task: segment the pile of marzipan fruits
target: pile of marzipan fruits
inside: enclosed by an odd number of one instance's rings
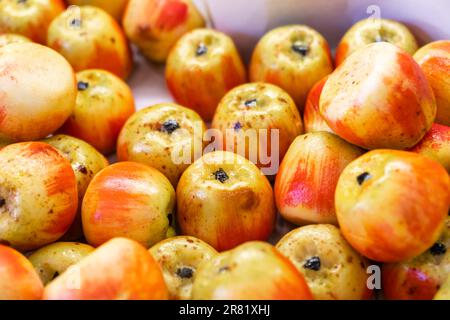
[[[1,0],[0,13],[0,299],[201,299],[436,299],[450,299],[450,60],[450,40],[433,41],[420,48],[410,30],[400,22],[373,17],[355,23],[343,37],[333,57],[326,39],[318,31],[301,24],[282,26],[267,32],[256,45],[249,66],[245,65],[231,37],[205,26],[205,20],[191,0],[71,0]],[[151,63],[166,63],[166,84],[176,103],[163,101],[136,112],[133,94],[126,82],[133,70],[133,48]],[[292,231],[269,243],[277,220],[293,225]]]

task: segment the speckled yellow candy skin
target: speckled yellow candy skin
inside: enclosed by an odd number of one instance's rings
[[[36,249],[57,240],[68,230],[74,219],[76,214],[78,199],[76,179],[70,163],[56,149],[49,145],[41,142],[29,142],[9,145],[0,150],[0,197],[6,201],[0,208],[0,242],[8,244],[22,251],[28,251]]]
[[[47,143],[58,149],[63,156],[70,161],[73,170],[74,170],[77,181],[78,197],[78,213],[71,227],[64,236],[64,240],[78,240],[82,238],[81,213],[81,205],[86,190],[90,182],[95,175],[109,164],[108,160],[99,152],[93,147],[87,143],[79,139],[65,135],[56,135],[44,140],[43,142]]]
[[[346,33],[342,39],[336,51],[336,65],[340,65],[347,57],[357,50],[371,43],[383,40],[392,43],[412,55],[417,51],[418,45],[414,36],[406,26],[396,21],[388,19],[381,19],[369,18],[360,21],[353,25]]]
[[[333,71],[333,64],[329,47],[327,42],[323,36],[313,29],[303,25],[290,25],[277,28],[270,31],[263,36],[257,45],[253,53],[249,69],[250,82],[256,82],[258,81],[271,83],[284,89],[294,100],[299,110],[303,110],[304,105],[309,91],[315,83]],[[308,53],[304,56],[292,50],[292,46],[298,41],[308,46]]]
[[[129,39],[139,47],[144,55],[152,61],[161,63],[166,61],[171,49],[182,35],[196,28],[201,28],[205,26],[205,21],[191,0],[130,0],[125,14],[123,18],[123,23],[124,29]]]
[[[0,34],[7,33],[15,33],[20,34],[38,43],[45,44],[47,35],[47,30],[52,20],[62,12],[64,11],[65,3],[61,0],[29,0],[25,1],[11,0],[2,0],[0,3]]]
[[[82,259],[94,251],[94,248],[86,244],[71,242],[56,242],[39,249],[29,256],[29,259],[38,275],[39,275],[44,285],[48,284],[53,279],[64,272],[70,266],[77,263]]]
[[[221,151],[216,151],[207,154],[192,164],[183,174],[177,187],[177,222],[183,234],[194,236],[208,243],[219,251],[227,250],[247,241],[256,240],[267,240],[274,227],[276,215],[272,188],[268,180],[255,165],[243,157],[233,153]],[[222,183],[215,178],[215,172],[221,169],[230,177]]]
[[[194,237],[186,236],[178,236],[161,241],[148,250],[160,265],[162,269],[165,281],[168,287],[170,299],[183,300],[187,300],[191,299],[192,286],[196,272],[200,265],[211,259],[217,255],[217,251],[209,245],[201,240]],[[183,278],[178,274],[182,268],[189,268],[192,272],[192,276]]]
[[[121,78],[126,79],[131,71],[132,67],[132,61],[131,52],[126,38],[118,23],[110,15],[100,8],[89,6],[82,6],[78,8],[69,8],[53,20],[48,30],[47,45],[57,51],[67,59],[73,67],[76,72],[88,69],[93,69],[97,68],[106,70]]]
[[[6,34],[1,34],[0,37],[0,48],[9,44],[16,43],[26,43],[32,41],[27,38],[21,35],[17,34],[9,33]]]
[[[322,300],[356,300],[366,298],[370,296],[370,292],[367,288],[367,274],[366,269],[368,265],[368,261],[355,251],[346,241],[336,226],[323,224],[302,227],[294,230],[287,234],[277,243],[276,248],[291,261],[304,276],[307,283],[315,299]],[[320,269],[316,271],[305,268],[304,265],[312,257],[319,257],[320,261]]]
[[[241,154],[249,159],[249,154],[256,155],[262,154],[272,158],[282,160],[289,146],[296,137],[303,132],[303,126],[301,117],[293,100],[284,90],[274,85],[263,83],[252,83],[242,85],[233,89],[223,97],[215,113],[212,124],[212,128],[220,130],[224,138],[224,148],[231,151],[238,152],[238,145],[245,145],[245,154]],[[254,144],[248,142],[245,137],[245,132],[249,129],[258,130],[262,129],[267,131],[267,141],[262,141],[258,135],[258,142]],[[279,138],[276,142],[280,152],[277,154],[272,154],[272,148],[270,134],[274,130],[278,130]],[[262,159],[258,156],[255,163],[260,167],[264,167],[268,164],[263,164]],[[250,106],[246,106],[247,101],[256,101]],[[238,123],[239,125],[238,129],[235,128]]]
[[[108,154],[114,151],[116,147],[117,138],[123,126],[127,120],[135,111],[135,105],[133,95],[131,89],[126,83],[116,76],[108,71],[97,69],[92,69],[77,73],[77,82],[86,84],[87,88],[79,89],[75,108],[72,114],[59,132],[76,137],[87,142],[104,154]]]
[[[117,153],[119,161],[134,161],[148,165],[157,169],[165,175],[171,182],[175,188],[181,175],[184,171],[196,158],[196,152],[202,152],[204,146],[203,135],[206,130],[206,125],[197,113],[189,109],[173,103],[165,103],[156,105],[143,109],[131,116],[124,126],[120,134],[117,145]],[[163,125],[168,121],[175,121],[180,128],[171,133],[163,130]],[[176,154],[183,157],[187,161],[178,161],[172,157]],[[186,150],[186,155],[180,152],[176,153],[176,150]]]
[[[376,261],[385,262],[398,262],[410,259],[422,253],[433,245],[438,238],[444,225],[450,205],[450,179],[445,169],[438,163],[428,158],[411,152],[390,150],[375,150],[365,154],[347,166],[341,175],[336,189],[335,202],[338,221],[343,234],[349,243],[358,251],[365,256]],[[364,172],[370,174],[370,178],[363,179]]]
[[[192,299],[197,300],[240,300],[244,299],[255,300],[312,300],[312,295],[302,275],[289,260],[282,255],[270,244],[262,242],[248,242],[229,251],[222,252],[200,266],[193,284]]]

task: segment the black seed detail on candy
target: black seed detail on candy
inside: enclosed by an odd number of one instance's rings
[[[230,267],[228,266],[223,266],[225,267],[222,267],[219,269],[219,273],[230,271]]]
[[[365,181],[369,180],[372,176],[367,172],[365,172],[361,174],[357,177],[357,181],[359,185],[362,185]]]
[[[437,242],[429,249],[431,254],[435,256],[437,255],[441,255],[445,254],[447,250],[446,246],[442,243]]]
[[[235,131],[239,131],[242,127],[242,124],[240,122],[236,122],[234,125],[234,127],[233,127]]]
[[[253,99],[245,101],[245,103],[244,103],[246,107],[256,107],[257,105],[257,99]]]
[[[180,127],[177,121],[175,120],[167,120],[169,121],[164,122],[161,128],[161,131],[166,133],[171,134],[176,130],[180,128]]]
[[[297,42],[295,42],[291,47],[293,51],[303,56],[306,56],[308,54],[309,50],[309,46],[305,44]]]
[[[215,179],[223,183],[229,179],[229,177],[225,171],[221,168],[218,171],[214,172]]]
[[[74,19],[70,21],[70,26],[75,27],[80,27],[81,25],[81,20],[79,19]]]
[[[204,55],[208,52],[208,48],[207,47],[204,43],[200,43],[197,47],[196,52],[196,56],[198,57]]]
[[[187,267],[183,267],[178,269],[177,270],[176,274],[181,278],[188,279],[192,278],[194,272],[193,269]]]
[[[87,168],[83,165],[79,165],[77,168],[78,171],[84,174],[87,174],[88,172]]]
[[[316,271],[320,270],[321,266],[321,262],[319,257],[317,256],[315,256],[308,259],[303,266],[304,268]]]
[[[88,89],[89,87],[89,83],[81,81],[80,80],[77,84],[77,87],[79,91],[83,91]]]

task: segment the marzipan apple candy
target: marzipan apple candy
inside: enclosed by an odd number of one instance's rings
[[[367,149],[408,149],[420,141],[433,124],[436,114],[436,103],[432,89],[425,75],[419,66],[408,53],[389,43],[380,42],[371,44],[357,51],[345,60],[328,79],[325,84],[320,99],[320,113],[334,132],[351,143]]]
[[[168,293],[160,267],[144,247],[132,240],[125,238],[116,238],[107,242],[76,264],[72,265],[62,274],[44,288],[43,300],[162,300],[168,298]]]

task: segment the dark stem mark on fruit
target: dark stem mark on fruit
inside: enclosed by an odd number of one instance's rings
[[[162,124],[162,126],[160,130],[169,134],[171,134],[176,130],[180,128],[180,127],[177,121],[175,120],[168,120]]]
[[[196,56],[198,57],[204,55],[208,52],[208,48],[207,47],[204,43],[200,43],[197,47],[196,52]]]
[[[321,266],[321,262],[319,257],[317,256],[315,256],[308,259],[303,266],[304,268],[316,271],[320,270]]]
[[[240,122],[236,122],[234,125],[234,127],[233,127],[235,131],[239,131],[242,127],[242,124]]]
[[[72,19],[70,22],[70,26],[75,27],[80,27],[81,25],[81,20],[79,19]]]
[[[9,241],[2,239],[0,239],[0,245],[11,246],[11,243]]]
[[[18,5],[19,4],[22,4],[27,2],[27,0],[17,0]]]
[[[88,172],[87,168],[83,165],[78,165],[77,168],[78,171],[84,174],[87,174]]]
[[[245,101],[245,103],[244,103],[246,107],[256,107],[257,105],[257,99],[253,99]]]
[[[365,172],[361,174],[357,177],[357,181],[359,185],[362,185],[365,181],[369,180],[372,176],[367,172]]]
[[[431,254],[435,256],[437,255],[441,255],[445,254],[447,250],[446,246],[442,243],[437,242],[429,249]]]
[[[230,271],[230,267],[228,266],[223,266],[225,267],[221,267],[219,270],[219,273],[226,272]]]
[[[193,269],[186,267],[181,268],[177,269],[176,273],[180,278],[189,279],[193,277],[193,273],[194,273]]]
[[[384,38],[380,35],[377,35],[374,40],[374,42],[378,43],[379,42],[389,42],[388,40]]]
[[[87,82],[79,81],[77,84],[78,91],[83,91],[88,89],[89,87],[89,83]]]
[[[173,222],[173,214],[172,213],[168,213],[167,217],[169,222],[170,227],[171,226]]]
[[[59,272],[55,271],[55,273],[53,275],[51,280],[53,280],[60,275]]]
[[[309,46],[300,42],[295,42],[291,47],[293,51],[303,56],[305,56],[308,54],[309,50]]]
[[[229,177],[225,171],[221,168],[218,171],[214,172],[215,179],[223,183],[229,179]]]
[[[4,198],[0,198],[0,207],[2,207],[6,204],[6,200]]]

